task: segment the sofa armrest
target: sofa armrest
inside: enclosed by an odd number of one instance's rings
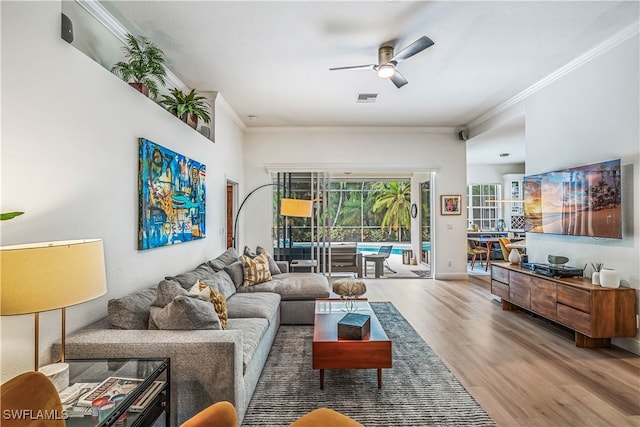
[[[276,261],[276,263],[278,266],[282,274],[283,273],[288,273],[289,271],[289,263],[286,261]]]
[[[67,359],[134,358],[170,358],[171,386],[171,409],[172,425],[178,425],[216,401],[229,401],[239,406],[244,400],[243,361],[243,340],[241,331],[233,330],[125,330],[92,328],[93,324],[66,337],[65,355]],[[59,350],[59,344],[53,347],[54,356]]]

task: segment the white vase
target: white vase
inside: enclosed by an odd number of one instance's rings
[[[618,288],[620,285],[620,276],[618,271],[614,269],[603,268],[600,272],[600,284],[602,287],[613,288]]]
[[[598,271],[594,271],[592,275],[592,284],[595,285],[600,285],[600,274]]]
[[[516,249],[512,249],[509,254],[509,257],[508,257],[510,264],[518,264],[521,262],[521,258],[518,250]]]

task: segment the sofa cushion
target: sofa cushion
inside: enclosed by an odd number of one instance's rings
[[[200,298],[194,295],[178,295],[168,304],[164,307],[151,307],[150,312],[150,316],[149,329],[174,330],[222,329],[220,320],[211,302]]]
[[[266,255],[268,262],[270,272],[272,276],[274,275],[281,274],[282,272],[271,254],[263,248],[257,245],[256,250],[256,254],[259,255],[263,253],[266,254]]]
[[[151,303],[151,307],[157,307],[162,308],[166,306],[173,301],[176,296],[183,295],[187,295],[189,291],[185,289],[179,284],[172,280],[168,280],[164,279],[159,283],[156,291],[155,298]]]
[[[238,288],[238,292],[274,292],[281,295],[282,300],[308,300],[318,298],[328,298],[330,290],[327,278],[320,274],[314,273],[283,273],[279,275],[273,276],[271,281],[247,287]]]
[[[242,258],[244,269],[244,286],[251,286],[271,280],[271,275],[266,254],[257,255],[254,259],[243,254]]]
[[[272,318],[279,308],[281,298],[278,294],[270,292],[261,292],[259,293],[237,293],[227,301],[228,314],[229,318],[262,318],[268,320],[270,324]]]
[[[239,260],[239,257],[237,253],[234,248],[228,248],[225,252],[216,258],[212,260],[208,261],[208,264],[216,271],[220,271],[224,269],[224,267],[230,265]]]
[[[196,283],[198,279],[206,279],[210,278],[214,275],[215,271],[213,267],[208,263],[202,263],[193,270],[180,274],[176,276],[169,276],[164,278],[167,280],[173,280],[177,282],[185,289],[189,289]]]
[[[108,300],[108,319],[111,329],[144,330],[148,329],[150,310],[150,306],[156,295],[156,287],[145,289],[117,298]]]
[[[258,254],[254,252],[252,252],[250,248],[247,246],[245,246],[243,251],[243,255],[247,256],[251,258],[255,258]]]
[[[268,324],[267,320],[260,318],[237,318],[228,320],[227,330],[238,330],[242,331],[243,359],[243,374],[246,370],[248,365],[251,361],[264,335],[268,328]]]
[[[242,261],[239,260],[231,264],[224,267],[224,271],[229,275],[236,288],[237,289],[243,286],[244,280],[244,269]]]
[[[236,287],[233,281],[227,272],[222,270],[215,273],[211,278],[203,279],[199,279],[199,281],[202,281],[215,290],[223,295],[228,300],[232,295],[236,293]]]
[[[226,329],[227,319],[228,319],[227,306],[227,301],[223,294],[217,291],[212,287],[208,285],[200,279],[190,290],[190,294],[197,294],[199,297],[209,301],[212,303],[220,321],[221,326],[223,330]]]

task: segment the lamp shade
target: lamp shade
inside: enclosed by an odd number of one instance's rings
[[[280,211],[281,215],[285,216],[294,217],[306,217],[308,218],[312,216],[312,212],[313,202],[310,200],[306,200],[290,199],[283,198],[281,201],[281,207]]]
[[[104,259],[103,242],[99,239],[85,240],[58,241],[0,247],[0,315],[15,315],[39,312],[62,308],[92,300],[106,293],[106,277]]]

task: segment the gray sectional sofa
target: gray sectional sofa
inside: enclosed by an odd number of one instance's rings
[[[214,402],[226,400],[234,404],[241,422],[262,370],[280,324],[313,324],[315,298],[328,298],[330,289],[327,279],[323,275],[312,273],[289,273],[286,263],[276,263],[270,260],[270,270],[277,268],[283,272],[273,271],[272,280],[247,287],[242,284],[238,256],[232,248],[217,258],[201,264],[189,272],[166,278],[155,287],[141,290],[109,302],[107,317],[66,337],[66,358],[71,359],[104,358],[171,358],[171,414],[173,426],[179,424]],[[226,296],[228,319],[226,329],[161,330],[155,329],[154,310],[168,312],[159,305],[159,294],[173,288],[189,289],[200,279]]]

